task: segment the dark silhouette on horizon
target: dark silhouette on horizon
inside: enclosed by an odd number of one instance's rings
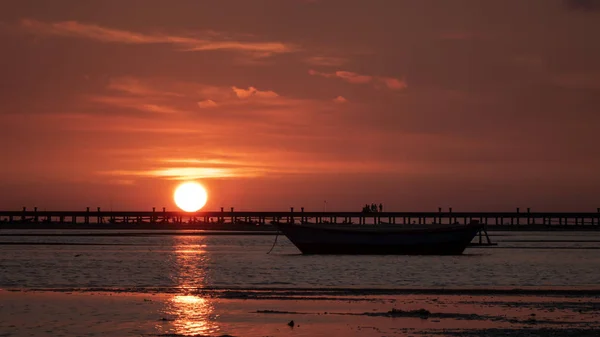
[[[365,204],[362,209],[362,212],[365,213],[374,213],[383,212],[383,205],[381,202],[378,206],[376,203],[371,203],[373,204]]]

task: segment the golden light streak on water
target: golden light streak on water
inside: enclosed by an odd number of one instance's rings
[[[173,295],[167,302],[163,312],[166,318],[172,320],[169,324],[162,324],[163,333],[169,333],[181,335],[213,335],[219,331],[219,327],[215,320],[219,317],[214,312],[214,299],[185,293],[191,290],[206,284],[206,273],[204,267],[210,261],[207,251],[203,249],[205,237],[196,237],[174,236],[175,241],[173,252],[176,274],[172,276],[177,282],[182,294]],[[186,280],[196,280],[194,285],[187,283]]]

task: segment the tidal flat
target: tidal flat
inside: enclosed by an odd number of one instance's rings
[[[431,336],[597,336],[600,332],[600,300],[599,296],[557,295],[485,295],[453,294],[346,295],[337,297],[314,295],[271,298],[268,294],[248,298],[238,291],[238,296],[223,296],[216,292],[200,295],[182,288],[179,293],[112,291],[66,290],[51,291],[0,290],[0,331],[3,336],[182,336]]]
[[[106,236],[107,231],[89,233],[52,231],[41,232],[2,230],[0,249],[0,336],[238,336],[571,336],[600,336],[600,273],[600,256],[596,250],[600,233],[494,233],[492,239],[498,246],[468,248],[463,256],[303,256],[283,237],[274,245],[274,236],[228,235],[191,235],[186,231],[164,235],[137,232],[132,235]]]

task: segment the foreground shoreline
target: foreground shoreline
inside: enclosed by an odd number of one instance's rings
[[[11,336],[44,336],[67,335],[90,336],[104,335],[123,336],[205,336],[368,336],[518,336],[597,336],[600,332],[600,297],[596,294],[577,297],[555,295],[495,294],[402,294],[363,294],[351,296],[277,297],[242,297],[210,296],[206,294],[173,293],[105,292],[92,290],[63,292],[26,289],[16,289],[12,291],[0,290],[0,330]]]

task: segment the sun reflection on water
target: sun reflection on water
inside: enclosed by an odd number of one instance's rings
[[[170,304],[172,309],[171,314],[176,317],[173,323],[174,333],[184,335],[208,335],[216,333],[219,329],[214,320],[217,317],[213,315],[214,308],[210,299],[191,295],[176,295],[171,299]]]
[[[219,332],[219,327],[216,322],[218,316],[214,312],[214,299],[189,294],[191,290],[206,285],[206,267],[209,262],[209,257],[205,249],[205,237],[183,237],[174,236],[173,251],[174,274],[172,278],[180,290],[180,294],[174,295],[165,303],[164,313],[170,324],[163,325],[161,330],[167,328],[168,333],[183,335],[210,335]]]

